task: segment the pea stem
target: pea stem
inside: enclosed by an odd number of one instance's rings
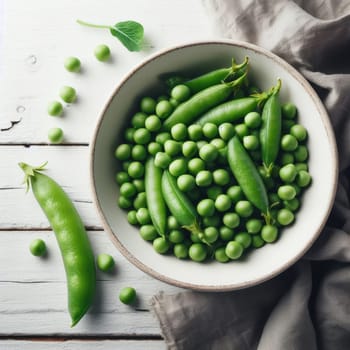
[[[94,24],[87,22],[77,19],[76,22],[81,25],[95,28],[110,29],[110,26],[106,25],[100,25]]]

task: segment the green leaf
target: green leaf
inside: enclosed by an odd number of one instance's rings
[[[112,27],[110,27],[110,31],[112,35],[119,39],[124,46],[130,51],[140,51],[144,35],[144,30],[143,26],[139,23],[134,21],[126,21],[117,23]]]

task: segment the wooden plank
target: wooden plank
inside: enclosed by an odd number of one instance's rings
[[[75,340],[71,341],[39,341],[17,340],[0,340],[0,349],[15,350],[19,349],[24,350],[81,350],[85,349],[104,350],[165,350],[166,348],[164,341],[160,340],[121,340],[79,341]]]
[[[27,336],[32,335],[48,336],[52,335],[71,336],[84,335],[97,336],[160,335],[158,322],[149,311],[149,301],[152,295],[161,291],[168,293],[175,293],[181,290],[161,282],[147,275],[136,268],[123,257],[112,244],[107,235],[101,231],[89,232],[89,236],[96,255],[103,252],[111,254],[115,258],[116,266],[114,273],[108,274],[98,271],[97,275],[98,281],[96,302],[90,311],[77,326],[72,329],[69,326],[70,321],[67,309],[67,302],[65,276],[60,254],[54,235],[51,231],[34,232],[30,231],[2,231],[0,235],[0,266],[7,266],[0,270],[0,336],[13,335]],[[118,299],[119,289],[125,286],[132,286],[138,291],[138,303],[133,307],[124,305]],[[44,239],[48,248],[48,255],[44,258],[33,257],[28,250],[31,240],[38,237]]]
[[[3,77],[0,81],[0,94],[7,97],[0,102],[0,138],[0,143],[38,143],[47,142],[47,130],[53,126],[63,127],[67,143],[85,143],[89,141],[97,118],[104,104],[121,78],[133,67],[151,54],[164,48],[187,41],[212,38],[211,30],[201,2],[194,0],[183,0],[173,1],[155,0],[151,1],[139,0],[120,2],[113,0],[105,0],[102,7],[94,0],[62,0],[54,2],[43,0],[30,1],[8,0],[5,4],[5,13],[3,53]],[[92,29],[80,26],[75,22],[77,18],[109,24],[124,20],[135,19],[145,26],[146,47],[141,53],[129,52],[105,30]],[[48,117],[46,111],[47,102],[57,98],[60,87],[67,84],[76,88],[78,93],[78,102],[67,107],[63,118]],[[111,47],[113,59],[108,63],[99,63],[93,56],[93,47],[103,42]],[[83,70],[81,74],[70,74],[63,69],[63,60],[72,54],[81,58]],[[18,23],[25,29],[19,32]]]

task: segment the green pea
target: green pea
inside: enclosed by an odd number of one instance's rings
[[[235,210],[238,215],[245,218],[251,216],[253,213],[254,208],[250,202],[245,200],[241,200],[237,202],[235,206]]]
[[[230,123],[223,123],[219,125],[218,131],[221,138],[226,141],[230,140],[233,136],[234,136],[235,132],[234,126]]]
[[[203,146],[208,144],[208,141],[204,140],[201,140],[196,142],[197,148],[199,151]]]
[[[278,223],[284,226],[286,226],[290,224],[294,221],[294,214],[288,209],[282,208],[284,209],[279,210],[277,214],[277,219]]]
[[[64,66],[67,71],[72,72],[79,72],[81,67],[81,63],[79,59],[75,57],[67,57],[64,62]]]
[[[96,47],[94,50],[94,54],[97,60],[98,60],[102,62],[108,61],[111,55],[111,53],[109,47],[106,45],[102,44],[97,46]]]
[[[139,192],[144,192],[145,190],[145,184],[143,179],[134,179],[132,182],[135,187],[138,193]]]
[[[136,210],[130,210],[127,215],[127,219],[130,224],[133,225],[138,225],[139,223],[136,216]]]
[[[210,143],[211,144],[219,150],[221,150],[225,148],[226,146],[226,142],[220,138],[215,138],[211,140]]]
[[[198,141],[202,139],[203,135],[203,133],[201,125],[195,124],[193,124],[189,126],[187,131],[189,136],[190,140],[194,141]]]
[[[139,128],[143,128],[145,127],[145,123],[147,116],[146,114],[141,112],[138,112],[132,117],[131,122],[132,126],[137,129]]]
[[[293,200],[288,200],[283,202],[284,206],[288,209],[292,211],[294,211],[298,210],[298,209],[300,205],[300,203],[298,199],[296,198],[291,199]]]
[[[172,127],[170,132],[172,137],[176,140],[178,141],[182,141],[186,139],[187,135],[187,128],[185,124],[181,123],[177,123]]]
[[[219,194],[215,201],[215,207],[218,211],[223,212],[227,211],[231,206],[232,202],[228,195],[224,194]]]
[[[194,158],[190,160],[189,160],[188,164],[188,168],[189,172],[193,175],[197,175],[197,174],[205,169],[205,164],[203,160],[199,158]]]
[[[298,146],[298,142],[296,138],[292,135],[289,134],[285,135],[284,135],[281,140],[281,146],[282,150],[287,151],[292,151],[296,150]]]
[[[294,189],[296,193],[296,197],[297,196],[299,195],[301,191],[301,187],[294,183],[289,185],[292,186]]]
[[[229,241],[231,242],[228,242],[225,249],[225,253],[230,259],[234,260],[238,259],[242,256],[244,249],[242,245],[238,242],[234,241]]]
[[[270,225],[264,225],[261,232],[261,237],[265,242],[270,243],[271,243],[277,240],[278,234],[278,230],[276,226]]]
[[[307,131],[304,126],[303,126],[299,124],[296,124],[292,126],[290,130],[290,134],[294,136],[298,141],[302,141],[306,140],[307,136]]]
[[[63,101],[67,103],[71,103],[75,101],[76,99],[76,90],[72,87],[68,86],[64,86],[60,89],[59,94],[59,95]]]
[[[294,153],[295,160],[298,162],[303,162],[307,160],[308,156],[308,151],[305,145],[299,145],[296,149]]]
[[[97,264],[97,266],[101,271],[106,272],[110,271],[114,268],[115,264],[115,262],[112,256],[108,254],[103,253],[98,255],[96,260]]]
[[[144,145],[137,144],[132,147],[131,154],[133,160],[137,160],[141,161],[146,159],[147,155],[147,151]]]
[[[181,243],[179,244],[175,244],[173,250],[175,256],[180,259],[184,259],[188,257],[188,248],[185,243]]]
[[[157,237],[153,242],[153,247],[156,252],[160,254],[164,254],[168,251],[170,247],[170,243],[163,237]]]
[[[144,145],[145,144],[149,143],[151,139],[151,136],[150,131],[145,128],[140,128],[136,130],[134,134],[134,139],[135,143]]]
[[[136,298],[136,291],[134,288],[130,287],[126,287],[122,288],[119,294],[119,300],[123,303],[127,305],[129,305],[135,302]]]
[[[223,169],[218,169],[213,172],[213,181],[218,185],[223,186],[227,185],[230,181],[230,176],[227,170]]]
[[[279,187],[277,193],[280,199],[281,198],[283,200],[292,200],[296,195],[296,191],[294,187],[290,185],[284,185]]]
[[[253,135],[243,136],[243,143],[244,147],[248,150],[256,150],[259,146],[259,140],[257,136]]]
[[[170,242],[173,243],[182,243],[184,241],[185,237],[183,232],[179,230],[171,230],[168,237]]]
[[[196,184],[201,187],[205,187],[211,185],[213,179],[212,176],[211,172],[206,170],[202,170],[198,172],[195,178]]]
[[[37,256],[43,256],[46,252],[46,246],[45,242],[41,239],[34,239],[30,244],[29,249],[32,255]]]
[[[180,190],[186,192],[190,191],[194,188],[196,184],[195,179],[192,175],[188,174],[181,174],[177,179],[177,184]]]
[[[158,237],[158,233],[156,229],[153,225],[149,225],[142,225],[140,229],[140,235],[144,240],[148,241],[152,241]]]
[[[185,157],[193,157],[197,152],[197,146],[195,142],[193,141],[185,141],[182,145],[182,152]]]
[[[207,197],[215,201],[217,197],[223,193],[223,191],[222,187],[218,186],[212,186],[206,189]]]
[[[219,236],[219,232],[217,228],[212,226],[208,227],[207,226],[204,230],[204,235],[205,239],[209,244],[213,243],[217,240]]]
[[[172,157],[177,155],[181,152],[182,148],[182,144],[180,142],[172,140],[166,140],[164,144],[164,150],[168,155]]]
[[[140,104],[140,108],[142,112],[147,114],[151,114],[155,113],[156,102],[153,98],[149,97],[144,97],[143,99],[142,97]]]
[[[118,204],[120,208],[125,209],[129,209],[132,205],[132,203],[130,199],[123,196],[119,196],[118,200]]]
[[[191,232],[190,237],[191,241],[194,243],[200,243],[202,242],[199,236],[198,235],[198,234]]]
[[[311,178],[310,174],[306,171],[304,170],[300,170],[297,175],[296,180],[297,185],[301,187],[307,187],[311,182]]]
[[[137,194],[134,200],[133,205],[136,210],[147,207],[146,193],[145,192],[141,192]]]
[[[207,162],[211,162],[215,160],[216,159],[218,155],[218,151],[216,147],[210,144],[207,144],[200,148],[199,153],[200,158]]]
[[[295,125],[295,121],[293,120],[289,120],[283,119],[282,122],[282,129],[283,133],[289,134],[287,133],[289,133],[292,126]]]
[[[235,213],[226,213],[223,217],[223,221],[224,225],[232,229],[233,229],[239,226],[240,222],[240,217]]]
[[[294,119],[296,116],[297,110],[296,106],[292,103],[284,103],[286,104],[282,105],[282,112],[283,116],[287,119]]]
[[[294,157],[293,153],[286,152],[281,155],[280,160],[281,165],[285,165],[294,163]]]
[[[60,128],[50,128],[48,132],[48,138],[51,143],[58,144],[62,142],[64,138],[64,134],[62,129]]]
[[[197,205],[197,211],[199,215],[204,217],[207,216],[211,216],[214,214],[215,210],[215,205],[213,200],[209,199],[202,199]]]
[[[235,203],[243,199],[243,192],[240,186],[236,185],[229,187],[227,191],[227,194],[234,203],[235,201]]]
[[[191,245],[189,249],[189,256],[193,261],[200,262],[205,260],[207,256],[207,250],[204,244],[199,243],[195,243]]]
[[[116,174],[116,182],[120,185],[121,185],[126,182],[131,180],[130,179],[130,178],[127,172],[123,171],[121,171]]]
[[[185,85],[180,84],[180,85],[175,86],[171,91],[171,97],[175,99],[180,102],[184,102],[184,101],[188,100],[191,95],[191,92],[189,88]]]
[[[260,235],[255,235],[253,236],[252,237],[252,245],[253,247],[258,249],[259,248],[263,246],[264,246],[265,242],[261,237]]]
[[[249,247],[251,245],[252,241],[251,235],[249,233],[245,232],[241,232],[236,234],[234,240],[242,245],[245,249]]]
[[[168,168],[169,165],[171,161],[171,157],[167,154],[164,152],[159,152],[155,155],[154,164],[158,167],[164,169]]]
[[[245,227],[246,225],[247,232],[251,234],[255,234],[259,232],[261,232],[260,231],[262,227],[262,221],[258,219],[251,219],[247,221]]]
[[[162,151],[162,147],[159,143],[155,142],[150,142],[147,147],[148,152],[152,155],[155,156],[157,153]]]
[[[244,122],[246,126],[252,129],[254,129],[258,128],[261,124],[261,115],[257,112],[251,112],[247,114],[244,119]]]
[[[162,124],[160,119],[158,116],[154,115],[149,115],[145,120],[145,128],[150,131],[152,132],[157,131],[160,129]]]
[[[296,163],[295,165],[297,172],[302,171],[300,170],[308,171],[308,165],[305,163]]]
[[[136,217],[139,223],[142,225],[150,224],[151,222],[151,218],[149,212],[147,208],[139,208],[136,213]]]
[[[221,221],[220,216],[213,214],[215,215],[209,216],[207,216],[202,218],[202,222],[204,227],[209,227],[213,226],[215,227],[219,226],[220,222]]]
[[[129,161],[123,161],[122,165],[122,169],[125,171],[128,171],[128,168],[131,162],[132,161],[127,160]]]
[[[166,100],[161,100],[163,101],[158,102],[156,106],[156,113],[158,117],[162,119],[166,118],[172,113],[173,109],[173,107],[170,102]]]
[[[170,133],[167,132],[163,132],[158,134],[157,135],[155,139],[156,142],[162,145],[164,145],[166,141],[171,139],[171,137]]]
[[[225,241],[229,241],[233,239],[234,235],[234,230],[226,226],[221,226],[219,230],[220,238]]]
[[[279,175],[282,181],[289,183],[293,182],[297,174],[297,171],[295,166],[293,165],[295,164],[290,164],[283,166],[279,171]]]
[[[125,197],[128,198],[130,198],[134,196],[137,192],[136,188],[132,183],[128,182],[122,184],[120,188],[120,194]]]
[[[187,163],[185,159],[181,158],[180,158],[171,162],[169,166],[169,170],[170,174],[176,177],[186,173],[187,169]]]
[[[215,250],[215,258],[218,262],[225,263],[229,261],[229,257],[226,255],[225,251],[225,247],[220,247]]]
[[[249,135],[249,131],[248,127],[244,124],[239,124],[235,126],[235,131],[238,136],[239,136],[242,140],[244,136],[248,136]]]
[[[63,112],[63,105],[58,101],[53,101],[49,103],[47,111],[50,116],[61,116]]]
[[[167,226],[169,230],[176,230],[180,228],[180,225],[174,216],[168,216],[167,221]]]
[[[135,129],[133,128],[127,128],[125,131],[124,135],[125,141],[133,143],[134,141],[133,134],[134,136]]]
[[[144,167],[142,163],[138,161],[135,161],[131,162],[127,169],[128,173],[131,178],[141,178],[144,174]]]
[[[117,159],[122,161],[129,160],[131,155],[131,146],[128,144],[121,144],[116,148],[115,152],[115,156]]]
[[[180,102],[173,98],[170,98],[169,101],[173,108],[175,109],[180,103]]]
[[[212,139],[218,136],[218,128],[216,124],[212,123],[205,123],[202,128],[203,134],[206,137],[210,139]]]

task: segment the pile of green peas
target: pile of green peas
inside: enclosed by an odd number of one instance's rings
[[[118,205],[127,212],[127,219],[130,224],[138,226],[141,237],[146,241],[152,242],[155,251],[161,254],[172,254],[181,259],[190,259],[198,262],[213,259],[223,263],[241,258],[244,253],[276,241],[280,235],[282,228],[292,224],[300,207],[302,194],[311,182],[307,161],[309,156],[307,145],[308,133],[304,126],[298,123],[298,114],[296,106],[290,102],[280,105],[281,121],[281,134],[279,135],[277,155],[270,174],[264,166],[261,145],[261,130],[264,123],[262,107],[258,105],[252,107],[245,113],[231,121],[227,121],[224,111],[224,105],[221,100],[214,109],[223,108],[222,117],[219,115],[214,122],[177,122],[169,128],[164,128],[164,121],[168,120],[179,106],[189,105],[201,92],[193,92],[192,83],[199,79],[209,78],[206,88],[222,82],[212,79],[218,70],[183,83],[176,85],[169,90],[169,94],[157,98],[143,97],[139,103],[139,111],[132,116],[130,123],[123,133],[124,141],[115,149],[115,156],[119,161],[120,170],[116,173],[116,181],[119,186]],[[155,219],[147,199],[145,179],[145,164],[152,157],[155,167],[175,178],[176,189],[189,203],[186,208],[180,208],[179,212],[185,209],[192,213],[196,219],[193,226],[181,224],[181,213],[172,212],[169,205],[158,211],[157,215],[166,220],[165,232],[161,232],[157,226],[159,219]],[[269,206],[268,215],[264,215],[245,195],[244,188],[236,179],[229,164],[227,146],[232,137],[238,137],[248,156],[253,162],[267,192]],[[252,92],[257,92],[257,87],[248,84],[236,91],[232,98],[248,101]],[[165,199],[169,194],[162,192]]]

